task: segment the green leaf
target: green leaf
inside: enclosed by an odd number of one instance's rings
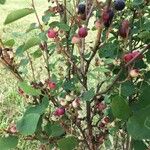
[[[131,117],[129,119],[127,123],[127,129],[128,133],[132,136],[131,137],[137,140],[150,139],[150,106],[149,106],[145,108],[140,110],[137,112]]]
[[[95,93],[94,88],[92,88],[88,91],[84,92],[82,96],[83,98],[83,100],[88,101],[89,101],[94,97]]]
[[[44,98],[43,96],[42,102],[40,104],[33,106],[29,106],[26,111],[24,115],[26,115],[32,113],[36,113],[42,115],[45,111],[47,108],[49,104],[49,100],[47,96],[45,96]]]
[[[121,95],[127,97],[133,95],[135,91],[135,87],[133,83],[129,81],[126,81],[128,82],[123,82],[125,83],[121,84]]]
[[[0,137],[0,149],[2,150],[6,150],[11,149],[16,147],[18,143],[18,137],[14,136],[10,136],[6,137]]]
[[[126,120],[130,117],[131,111],[129,106],[125,100],[125,99],[119,96],[114,96],[112,99],[111,106],[112,112],[114,116],[114,117],[124,120]]]
[[[38,29],[38,27],[36,23],[32,23],[32,25],[31,23],[29,27],[26,31],[26,33],[27,33],[35,29]]]
[[[76,138],[74,136],[70,136],[59,140],[58,142],[58,146],[60,150],[72,150],[76,148],[77,145],[78,147],[78,142]]]
[[[57,123],[56,123],[52,125],[51,126],[51,136],[54,137],[58,137],[64,134],[65,132],[61,125]]]
[[[5,42],[4,41],[4,45],[9,47],[13,47],[13,46],[15,43],[14,39],[11,39],[9,40]]]
[[[28,95],[37,96],[41,94],[41,91],[38,89],[36,89],[29,85],[25,82],[20,82],[19,87]]]
[[[0,4],[5,4],[6,0],[0,0]]]
[[[143,4],[144,0],[133,0],[133,6],[136,7],[134,6],[138,6],[142,4]]]
[[[66,24],[62,22],[55,21],[51,23],[48,25],[52,28],[57,27],[62,30],[67,31],[71,30],[70,29],[70,27]]]
[[[147,150],[147,147],[143,141],[133,140],[133,143],[132,143],[134,150]]]
[[[17,127],[18,131],[24,135],[32,135],[36,130],[40,116],[40,114],[36,113],[31,113],[26,115],[17,123]]]
[[[31,48],[35,46],[40,44],[40,39],[36,37],[32,37],[34,38],[30,38],[25,44],[23,48],[23,51],[27,51],[26,50]]]
[[[36,59],[37,58],[41,57],[42,55],[41,49],[40,51],[39,49],[35,51],[35,52],[30,55],[34,56],[32,57]]]
[[[28,15],[34,12],[34,10],[33,9],[25,8],[23,9],[16,10],[10,13],[7,17],[4,23],[5,25],[13,22]]]
[[[141,96],[140,94],[139,99],[137,103],[135,104],[137,104],[137,108],[138,110],[146,107],[150,105],[150,98],[149,100],[150,94],[150,88],[148,84],[144,89],[141,90]]]

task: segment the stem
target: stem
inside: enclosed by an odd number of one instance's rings
[[[0,59],[0,61],[4,67],[11,71],[11,72],[21,83],[23,80],[23,79],[20,75],[18,71],[13,67],[8,64],[2,59]]]
[[[32,73],[33,79],[35,81],[36,81],[35,76],[34,70],[33,63],[30,56],[28,51],[26,51],[30,64]]]
[[[49,65],[49,61],[48,48],[46,40],[44,43],[45,47],[46,59],[44,55],[43,56],[45,62],[47,67],[46,67],[48,75],[48,79],[50,80],[50,74]],[[43,32],[44,34],[44,31],[41,23],[37,12],[35,7],[35,3],[34,0],[32,0],[32,6],[35,12],[35,15],[39,25],[39,27],[42,33]],[[43,54],[43,53],[42,52],[42,54]]]

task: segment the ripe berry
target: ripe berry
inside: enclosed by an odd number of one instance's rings
[[[80,38],[84,38],[88,35],[87,28],[85,27],[81,27],[80,29],[79,27],[78,34]]]
[[[139,76],[139,70],[137,69],[132,69],[131,71],[130,69],[129,75],[133,78],[135,78]]]
[[[86,9],[86,5],[81,3],[81,4],[78,5],[78,14],[84,14]]]
[[[122,38],[126,38],[128,36],[129,30],[129,21],[127,20],[123,20],[119,29],[119,34]]]
[[[65,114],[65,108],[61,107],[62,108],[57,108],[55,112],[54,113],[55,116],[61,116]]]
[[[76,35],[75,34],[72,38],[72,43],[75,44],[79,43],[80,42],[80,38]]]
[[[49,81],[48,83],[48,87],[51,89],[55,89],[56,87],[56,83],[54,82]]]
[[[125,54],[123,58],[126,63],[133,59],[133,57],[132,53],[127,53],[129,54]]]
[[[120,11],[124,9],[125,7],[125,0],[115,0],[114,2],[114,6],[116,10]]]
[[[140,51],[133,51],[132,54],[133,57],[137,57],[135,56],[139,55],[138,58],[138,59],[142,59],[144,57],[141,53],[140,55]]]
[[[48,37],[51,38],[56,38],[58,36],[58,32],[53,29],[49,29],[48,32]]]
[[[105,27],[109,27],[111,23],[114,16],[114,13],[112,9],[108,9],[106,7],[103,11],[102,17],[103,23]]]

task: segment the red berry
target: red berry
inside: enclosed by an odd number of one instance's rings
[[[58,36],[58,32],[53,29],[49,29],[48,32],[48,37],[51,38],[56,38]]]
[[[129,21],[127,20],[123,20],[121,24],[121,26],[119,30],[119,34],[122,38],[126,38],[128,36],[129,30]]]
[[[51,89],[55,89],[56,87],[56,83],[54,82],[50,82],[52,81],[48,82],[48,87]]]
[[[104,117],[104,119],[103,119],[105,124],[108,124],[110,121],[109,117]]]
[[[143,55],[139,53],[141,52],[139,51],[133,51],[132,54],[133,58],[137,56],[137,54],[138,56],[139,54],[138,59],[142,59],[143,57]]]
[[[132,53],[127,53],[129,54],[125,54],[123,58],[126,63],[133,59],[133,57]]]
[[[54,113],[55,116],[61,116],[65,114],[65,108],[61,107],[62,108],[57,108],[55,112]]]
[[[80,38],[84,38],[88,35],[87,28],[85,27],[81,27],[80,29],[79,27],[78,34]]]

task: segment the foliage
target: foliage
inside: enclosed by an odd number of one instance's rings
[[[113,141],[113,149],[121,148],[132,149],[137,149],[140,147],[145,150],[149,144],[150,134],[150,124],[149,77],[149,61],[150,57],[149,53],[150,47],[149,29],[150,21],[149,13],[150,15],[149,1],[139,0],[125,1],[119,0],[115,2],[110,0],[104,2],[85,0],[82,4],[78,1],[54,1],[48,0],[48,7],[43,16],[38,15],[34,0],[31,0],[31,8],[25,8],[13,11],[6,18],[4,25],[12,23],[29,15],[35,15],[37,22],[29,23],[29,28],[26,32],[27,35],[35,29],[39,32],[34,36],[25,41],[16,50],[14,46],[15,39],[4,40],[6,39],[0,39],[0,61],[15,77],[18,81],[18,94],[24,98],[28,106],[21,119],[14,124],[3,130],[3,134],[0,138],[0,147],[3,149],[10,149],[16,147],[19,139],[23,137],[27,140],[31,141],[36,140],[41,143],[41,149],[50,149],[54,148],[62,150],[84,149],[95,150],[106,147]],[[36,67],[37,63],[43,64],[39,74]],[[5,4],[5,0],[0,0],[0,4]],[[20,68],[25,68],[28,72],[23,72]],[[94,33],[94,38],[91,38],[91,33]]]

